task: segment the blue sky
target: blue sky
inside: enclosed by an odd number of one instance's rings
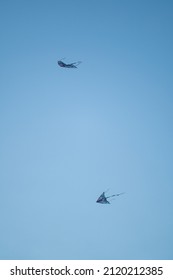
[[[173,43],[172,29],[173,23],[173,1],[148,0],[144,1],[110,0],[73,0],[44,0],[18,1],[2,0],[0,4],[1,51],[0,118],[1,137],[0,142],[0,206],[1,218],[0,259],[173,259],[173,171],[173,131],[172,127],[173,113],[172,55]],[[99,195],[109,188],[108,195],[125,191],[125,195],[115,198],[110,205],[100,205],[95,202]],[[62,69],[57,64],[57,60],[65,57],[65,62],[82,61],[77,69]]]

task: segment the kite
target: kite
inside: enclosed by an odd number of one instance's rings
[[[57,62],[60,67],[69,68],[77,68],[77,67],[81,62],[82,61],[75,62],[68,64],[65,63],[61,60],[57,61]]]
[[[123,192],[124,193],[120,193],[106,197],[105,194],[105,192],[103,192],[97,200],[96,202],[98,203],[105,204],[110,204],[110,203],[107,199],[111,197],[119,196],[125,193]]]

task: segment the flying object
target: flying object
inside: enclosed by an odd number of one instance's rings
[[[77,67],[81,62],[82,61],[75,62],[68,64],[65,63],[61,60],[57,61],[57,62],[60,67],[69,68],[77,68]]]
[[[106,198],[105,193],[104,191],[99,197],[96,202],[98,203],[105,204],[110,204],[110,203],[107,199],[112,197],[119,196],[125,193],[123,192],[124,193],[119,193],[114,195],[108,196]]]

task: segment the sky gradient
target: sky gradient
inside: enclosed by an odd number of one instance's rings
[[[173,2],[156,0],[102,0],[73,0],[39,0],[21,1],[2,0],[0,4],[1,55],[0,70],[1,74],[0,93],[0,204],[1,220],[0,243],[0,259],[173,259],[173,168],[173,55]],[[109,188],[108,195],[122,192],[126,194],[112,200],[110,205],[101,205],[96,203],[98,196]],[[62,59],[66,62],[83,61],[77,69],[62,69],[57,64],[57,60]]]

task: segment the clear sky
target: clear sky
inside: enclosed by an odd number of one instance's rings
[[[173,259],[173,54],[173,1],[165,0],[72,0],[0,0],[1,53],[0,72],[1,79],[0,88],[0,205],[1,220],[0,241],[0,259]],[[126,194],[112,200],[110,205],[97,204],[96,200],[101,193],[109,188],[108,195],[122,192]],[[65,57],[65,63],[83,61],[77,69],[62,69],[57,64],[57,60]]]

